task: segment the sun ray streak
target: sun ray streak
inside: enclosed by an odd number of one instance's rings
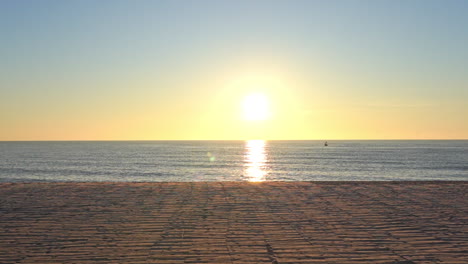
[[[248,140],[246,142],[244,158],[245,176],[247,181],[256,182],[266,181],[267,171],[267,155],[265,150],[266,142],[263,140]]]

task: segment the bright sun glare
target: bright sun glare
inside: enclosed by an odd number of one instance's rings
[[[244,98],[243,105],[244,117],[246,120],[255,121],[259,121],[268,119],[270,114],[269,112],[269,108],[268,99],[264,94],[259,93],[255,93],[249,95]]]

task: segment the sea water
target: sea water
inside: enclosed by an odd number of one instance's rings
[[[123,141],[23,142],[0,142],[0,182],[59,181],[83,181],[87,182],[110,181],[136,182],[197,181],[364,181],[423,180],[468,180],[468,140],[360,141],[328,141],[328,146],[324,146],[324,141],[273,141],[252,140],[248,141]]]

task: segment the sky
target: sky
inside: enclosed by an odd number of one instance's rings
[[[332,139],[468,139],[468,1],[447,0],[309,1],[288,0],[184,1],[106,1],[47,1],[4,0],[0,5],[0,140],[233,140],[256,139],[277,140]],[[262,95],[262,103],[245,106],[246,99],[253,95]],[[264,118],[246,118],[246,111],[268,111]],[[255,105],[266,105],[267,109],[255,110]]]

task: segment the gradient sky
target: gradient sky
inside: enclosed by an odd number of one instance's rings
[[[468,139],[468,1],[445,0],[379,1],[201,1],[20,1],[0,1],[0,140],[144,140],[179,139]],[[269,99],[271,114],[270,120],[253,122],[242,119],[242,99],[252,92],[265,94]]]

